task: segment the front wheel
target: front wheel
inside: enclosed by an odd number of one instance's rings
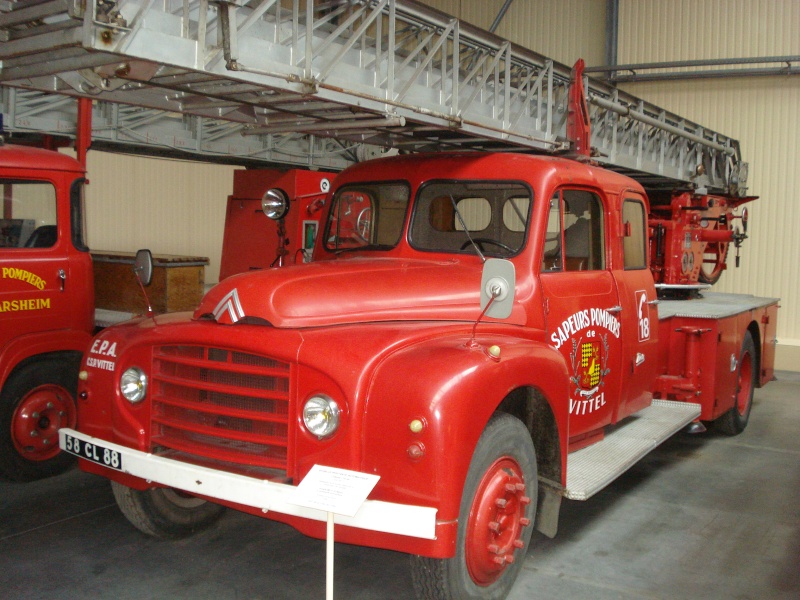
[[[218,520],[225,511],[224,507],[171,488],[156,488],[143,491],[136,490],[113,481],[112,488],[117,504],[124,515],[137,529],[150,536],[176,539],[188,536],[208,527]]]
[[[416,595],[421,600],[499,600],[506,597],[514,583],[523,563],[531,535],[538,490],[535,450],[529,433],[521,421],[507,414],[496,413],[489,421],[478,442],[469,467],[461,502],[455,556],[447,560],[412,556],[412,576]]]
[[[74,458],[59,449],[58,430],[64,427],[74,427],[76,423],[76,412],[75,397],[80,356],[76,354],[58,354],[36,359],[18,367],[7,380],[0,394],[0,477],[17,482],[33,481],[58,474],[69,468],[74,462]]]
[[[727,435],[736,435],[744,431],[749,421],[758,369],[755,346],[751,333],[747,331],[744,337],[737,367],[737,382],[733,407],[716,421],[717,429]]]

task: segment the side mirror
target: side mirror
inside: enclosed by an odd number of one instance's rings
[[[481,285],[481,308],[486,309],[487,305],[492,302],[485,314],[490,317],[500,319],[508,318],[511,314],[515,295],[515,265],[508,260],[491,258],[484,262]]]
[[[143,286],[149,286],[152,280],[153,268],[153,260],[151,251],[148,249],[141,249],[137,251],[134,264],[134,273]]]

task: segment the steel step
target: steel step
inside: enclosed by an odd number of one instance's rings
[[[642,410],[621,422],[608,431],[602,441],[570,454],[567,460],[567,485],[563,495],[567,498],[577,500],[585,500],[601,490],[630,468],[644,456],[699,416],[701,411],[699,404],[662,400],[653,400],[652,405]]]

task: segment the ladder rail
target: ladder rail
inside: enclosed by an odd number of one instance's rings
[[[291,6],[272,0],[85,0],[53,0],[40,4],[10,0],[0,7],[0,30],[8,40],[0,46],[0,83],[127,104],[186,115],[238,122],[245,137],[290,129],[356,143],[418,151],[457,147],[490,150],[514,150],[562,154],[570,151],[567,129],[571,68],[412,0],[292,0]],[[745,194],[746,171],[737,142],[589,77],[583,79],[592,120],[592,158],[608,167],[630,174],[653,186],[674,187],[677,183],[737,195]],[[58,27],[59,38],[53,43],[52,27]]]

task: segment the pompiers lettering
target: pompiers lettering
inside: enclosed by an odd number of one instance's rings
[[[2,278],[7,279],[14,279],[28,283],[37,289],[42,290],[46,287],[46,282],[42,278],[35,274],[24,269],[13,267],[2,267]]]

